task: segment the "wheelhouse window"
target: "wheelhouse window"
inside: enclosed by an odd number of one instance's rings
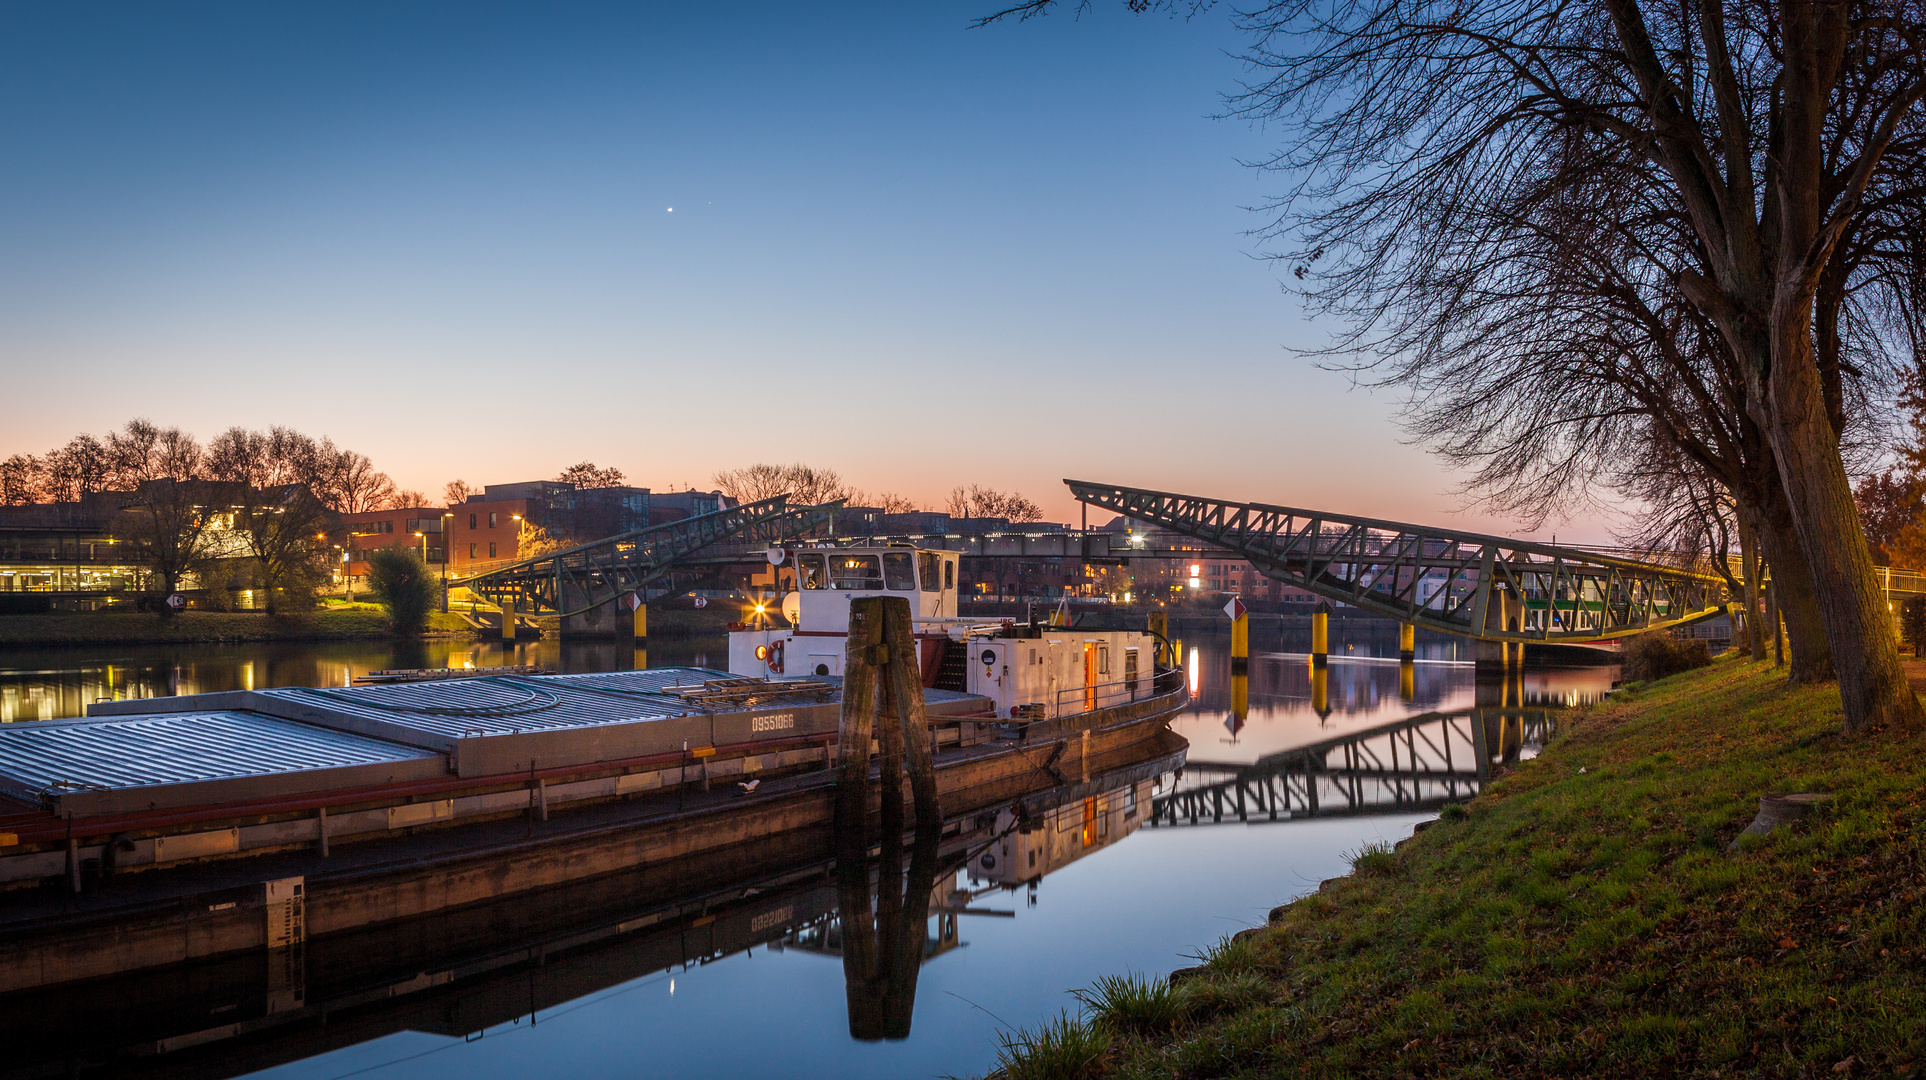
[[[879,558],[874,555],[834,555],[829,558],[831,581],[831,587],[840,590],[881,590],[884,584]]]
[[[944,589],[952,589],[955,587],[955,574],[956,564],[955,560],[943,559],[944,571]]]
[[[802,554],[797,557],[800,587],[809,590],[819,590],[827,588],[827,575],[824,563],[824,556],[820,554]]]
[[[883,564],[886,587],[892,591],[913,591],[917,588],[914,573],[914,555],[908,552],[892,552],[883,554]]]
[[[922,552],[917,555],[919,577],[922,591],[927,592],[938,592],[941,588],[940,556],[927,552]]]

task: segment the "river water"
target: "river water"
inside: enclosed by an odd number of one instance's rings
[[[1172,725],[1191,745],[1184,775],[1120,776],[1040,814],[1029,846],[1044,857],[1033,873],[1004,841],[944,866],[932,893],[945,907],[930,919],[906,1038],[854,1039],[833,903],[810,881],[727,883],[729,901],[744,906],[739,936],[726,943],[709,915],[677,923],[681,944],[629,929],[656,916],[610,925],[608,944],[579,944],[544,975],[531,970],[525,995],[474,954],[423,963],[380,993],[357,991],[333,1021],[275,1028],[271,988],[263,1005],[233,1002],[231,985],[175,1003],[221,1037],[189,1029],[164,1045],[197,1075],[309,1078],[381,1077],[682,1076],[908,1077],[981,1074],[993,1064],[998,1032],[1033,1025],[1077,1006],[1070,992],[1107,973],[1134,971],[1160,977],[1218,938],[1263,922],[1269,909],[1347,871],[1349,855],[1370,844],[1396,842],[1429,815],[1439,790],[1326,786],[1319,816],[1254,814],[1147,821],[1171,791],[1264,769],[1299,747],[1343,744],[1397,753],[1400,738],[1373,736],[1401,718],[1469,711],[1481,704],[1531,707],[1581,702],[1609,688],[1613,668],[1533,670],[1508,687],[1479,686],[1469,665],[1449,661],[1449,646],[1426,646],[1407,686],[1379,627],[1339,634],[1322,696],[1289,635],[1257,644],[1244,716],[1234,715],[1226,636],[1188,643],[1194,706]],[[625,649],[544,640],[515,647],[444,641],[406,649],[360,644],[291,644],[12,651],[0,655],[0,718],[23,721],[76,715],[92,700],[284,685],[341,685],[368,669],[517,662],[576,672],[630,665]],[[651,664],[722,664],[727,644],[722,639],[656,642]],[[391,1005],[440,980],[448,985],[427,1012]],[[1524,729],[1508,753],[1529,753],[1542,726]],[[525,943],[505,938],[491,956],[510,955]],[[310,973],[310,1009],[319,1003],[321,975]],[[604,940],[570,923],[581,942]],[[702,911],[720,893],[706,883]],[[689,945],[692,926],[713,935]],[[1412,748],[1430,729],[1413,727]]]

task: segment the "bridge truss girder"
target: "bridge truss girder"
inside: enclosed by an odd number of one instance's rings
[[[697,584],[676,579],[714,573],[721,564],[761,561],[760,551],[830,527],[839,508],[838,503],[788,508],[785,495],[601,539],[508,566],[462,583],[470,592],[500,606],[512,601],[520,612],[575,616],[631,593],[683,592]]]
[[[1488,641],[1596,643],[1687,624],[1727,612],[1726,582],[1716,576],[1559,546],[1347,515],[1065,480],[1079,501],[1195,538],[1249,562],[1267,576],[1362,610],[1444,632]]]

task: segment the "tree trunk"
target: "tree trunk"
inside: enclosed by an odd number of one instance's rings
[[[1745,630],[1748,652],[1751,660],[1756,662],[1765,660],[1765,646],[1760,624],[1759,586],[1760,582],[1757,530],[1747,514],[1742,510],[1738,515],[1741,556],[1741,577],[1745,607]]]
[[[1910,725],[1922,720],[1921,707],[1904,675],[1887,602],[1879,586],[1831,425],[1811,352],[1809,317],[1786,317],[1778,311],[1771,369],[1771,423],[1767,429],[1774,451],[1839,680],[1847,731],[1888,723]],[[1790,623],[1791,609],[1782,595],[1781,606]]]
[[[1832,653],[1807,560],[1792,523],[1790,508],[1778,483],[1767,483],[1756,531],[1760,552],[1772,575],[1772,597],[1777,616],[1768,619],[1767,632],[1777,636],[1781,619],[1790,642],[1791,662],[1787,677],[1795,683],[1829,682],[1834,676]]]

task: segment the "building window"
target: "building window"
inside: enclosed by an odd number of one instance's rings
[[[477,557],[478,544],[475,542],[470,542],[468,556],[471,560]]]
[[[490,512],[488,516],[490,529],[496,528],[498,523],[498,514],[495,512]]]
[[[488,545],[488,555],[490,559],[497,558],[497,543],[492,541]]]
[[[477,528],[477,514],[471,513],[469,516],[469,527],[472,531]]]

